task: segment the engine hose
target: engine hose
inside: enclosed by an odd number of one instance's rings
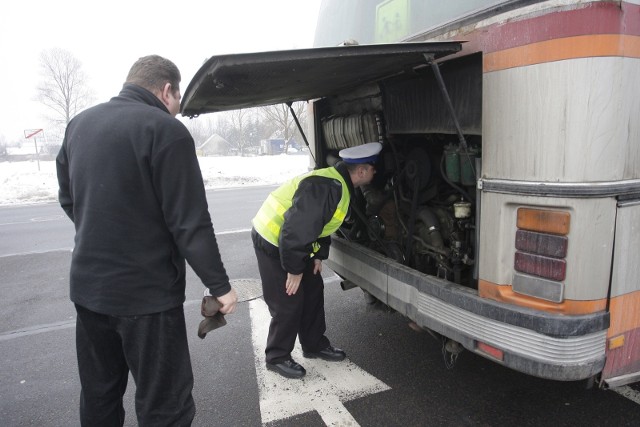
[[[385,255],[389,256],[389,251],[385,243],[376,232],[373,231],[370,226],[365,214],[361,210],[355,203],[351,205],[351,207],[358,217],[363,223],[368,232],[368,236],[373,236],[375,241],[380,244],[384,251]]]
[[[413,236],[413,239],[420,243],[427,250],[426,253],[440,255],[447,257],[450,255],[450,250],[449,250],[445,248],[441,248],[434,246],[431,245],[421,238],[422,237],[417,236]],[[442,263],[443,267],[450,268],[443,264]],[[422,253],[424,252],[420,252],[418,253]]]
[[[409,224],[409,228],[407,234],[406,244],[405,251],[405,258],[408,264],[409,260],[410,261],[413,243],[413,235],[417,211],[419,188],[419,176],[416,176],[415,179],[414,192],[412,200],[410,215]]]
[[[444,248],[444,244],[441,232],[440,231],[440,225],[438,220],[436,216],[430,209],[425,207],[420,209],[417,214],[417,219],[423,223],[426,228],[428,240],[431,246],[435,247]]]
[[[402,227],[404,232],[408,233],[407,227],[405,223],[404,223],[400,214],[400,209],[399,198],[404,199],[400,193],[401,193],[401,191],[400,184],[394,182],[393,189],[392,187],[392,192],[396,209],[396,217],[399,223]]]

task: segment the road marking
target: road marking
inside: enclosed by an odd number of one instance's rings
[[[33,222],[41,222],[54,221],[62,219],[67,219],[67,216],[62,214],[55,214],[57,215],[52,215],[40,217],[31,218],[30,221]]]
[[[347,359],[341,362],[329,362],[318,359],[304,359],[298,342],[292,354],[293,359],[303,364],[308,374],[301,380],[286,379],[273,372],[266,370],[264,353],[270,321],[270,315],[265,302],[261,299],[250,300],[250,309],[252,325],[252,333],[257,379],[259,387],[260,407],[263,424],[288,418],[314,410],[318,412],[327,426],[355,426],[359,425],[344,406],[343,402],[390,389],[387,385],[363,370]]]
[[[216,236],[230,234],[236,234],[250,232],[251,230],[251,228],[245,228],[241,229],[233,229],[225,231],[218,232],[214,232]]]
[[[55,214],[57,215],[52,215],[32,218],[27,220],[23,220],[12,222],[4,223],[0,223],[0,226],[17,225],[24,224],[28,224],[36,222],[44,222],[55,221],[68,218],[64,215],[60,214]]]
[[[43,324],[30,327],[24,328],[20,330],[11,331],[0,334],[0,342],[31,335],[55,331],[59,330],[64,329],[72,328],[76,326],[76,319],[63,321],[47,324]]]
[[[23,328],[21,329],[0,333],[0,342],[6,341],[27,336],[57,331],[62,329],[75,328],[76,326],[76,321],[75,317],[73,319],[57,322],[46,324],[41,324]],[[188,300],[182,305],[185,307],[196,305],[200,305],[202,301],[201,299],[197,299],[193,300]]]
[[[67,248],[58,248],[43,250],[22,252],[18,253],[0,254],[0,258],[18,256],[44,254],[52,252],[69,251],[73,251],[73,247],[69,247]],[[223,231],[215,232],[216,237],[217,236],[232,234],[236,234],[247,233],[252,230],[249,228],[242,229],[234,229]],[[1,226],[6,224],[0,224]]]
[[[622,386],[614,388],[610,389],[626,398],[638,404],[640,404],[640,392],[637,391],[633,389],[628,386]]]
[[[0,258],[19,256],[36,255],[51,253],[56,252],[72,252],[74,248],[70,247],[66,247],[68,248],[60,248],[50,249],[38,251],[30,251],[17,253],[5,254],[0,254]]]

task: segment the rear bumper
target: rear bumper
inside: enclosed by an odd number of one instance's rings
[[[411,319],[421,326],[435,331],[460,343],[467,349],[488,358],[491,357],[477,350],[477,342],[482,342],[504,351],[503,361],[493,360],[515,370],[543,378],[568,381],[588,378],[602,371],[605,360],[605,347],[609,316],[606,312],[576,316],[564,316],[500,303],[479,297],[476,291],[408,268],[376,252],[334,236],[332,242],[328,266],[343,278],[354,283],[397,311]]]

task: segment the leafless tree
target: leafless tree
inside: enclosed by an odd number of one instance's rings
[[[227,112],[227,116],[233,130],[233,135],[228,140],[235,149],[236,147],[240,156],[244,155],[246,150],[250,145],[250,139],[247,134],[250,124],[252,109],[240,109]]]
[[[2,134],[0,134],[0,157],[3,157],[7,155],[7,144],[5,136]]]
[[[210,136],[208,128],[208,124],[206,119],[202,117],[190,119],[184,119],[183,122],[189,131],[194,140],[196,148],[197,147],[201,146],[207,139]]]
[[[253,108],[228,111],[200,116],[193,119],[184,118],[183,121],[193,137],[197,146],[202,145],[211,135],[218,134],[228,142],[232,154],[247,155],[251,147],[259,148],[260,140],[272,138],[276,132],[278,138],[286,138],[287,145],[296,134],[297,128],[290,112],[282,106],[273,106],[273,107]],[[294,104],[294,109],[300,120],[305,120],[305,107],[303,103]],[[288,128],[283,124],[288,123]],[[267,108],[271,111],[264,111]]]
[[[50,118],[55,125],[66,126],[73,117],[92,103],[94,99],[93,91],[88,87],[86,77],[82,69],[81,62],[68,51],[58,48],[54,48],[41,52],[40,59],[41,75],[42,79],[37,88],[37,99],[51,110]]]
[[[285,152],[288,151],[290,141],[299,132],[292,113],[288,105],[284,104],[278,104],[260,108],[260,112],[265,119],[270,122],[277,125],[278,131],[282,132],[282,137],[285,141]],[[304,130],[304,125],[306,121],[306,104],[303,102],[297,102],[292,104],[292,108],[301,125]]]

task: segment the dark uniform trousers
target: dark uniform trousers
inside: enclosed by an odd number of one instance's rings
[[[291,354],[295,345],[296,337],[298,337],[303,351],[310,352],[320,351],[330,345],[328,338],[324,335],[326,328],[324,306],[324,285],[321,273],[313,274],[314,262],[310,259],[305,268],[299,288],[294,295],[286,295],[286,285],[287,273],[281,266],[278,249],[262,238],[254,229],[252,237],[262,283],[263,296],[272,317],[270,325],[265,353],[267,363],[280,363],[291,358]]]
[[[130,370],[136,386],[135,403],[138,426],[190,426],[195,414],[195,405],[192,397],[193,377],[185,325],[183,306],[154,314],[130,316],[113,316],[96,313],[76,304],[77,317],[76,340],[78,363],[81,385],[80,408],[80,418],[82,426],[122,426],[124,422],[123,396],[126,389]]]

